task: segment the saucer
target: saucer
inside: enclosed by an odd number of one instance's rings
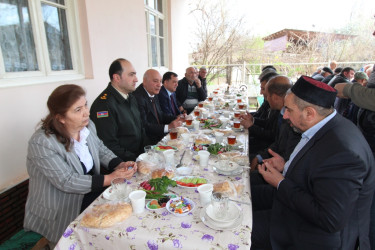
[[[236,228],[242,225],[243,215],[243,214],[241,211],[239,217],[234,221],[227,223],[223,223],[217,222],[211,219],[206,213],[206,209],[209,205],[201,209],[200,214],[200,218],[205,225],[215,230],[231,230]]]
[[[231,161],[225,160],[223,160],[221,161],[213,167],[214,171],[220,174],[229,176],[230,175],[237,175],[243,172],[243,167],[238,164],[238,163]]]
[[[111,201],[116,201],[118,200],[116,196],[114,195],[112,191],[112,187],[111,186],[107,188],[103,193],[103,198]],[[129,187],[128,186],[127,192],[128,190],[127,196],[128,196],[131,191]],[[123,200],[125,201],[129,201],[130,200],[129,197],[127,197]]]
[[[240,215],[241,210],[236,204],[232,202],[228,202],[228,211],[223,218],[219,218],[215,215],[212,204],[209,204],[206,208],[206,212],[207,216],[211,218],[213,220],[220,223],[233,223]]]

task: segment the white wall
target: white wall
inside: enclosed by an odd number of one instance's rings
[[[144,0],[80,0],[79,3],[82,32],[86,65],[86,74],[90,79],[72,82],[83,86],[87,92],[89,105],[107,85],[109,81],[108,70],[110,64],[115,58],[123,57],[131,61],[137,71],[139,82],[142,82],[142,76],[147,68],[147,48]],[[55,88],[65,82],[38,85],[6,88],[0,89],[0,97],[2,109],[1,113],[0,132],[0,192],[28,178],[26,167],[27,141],[35,130],[37,124],[47,113],[46,102],[49,95]],[[177,15],[186,0],[172,0],[179,8],[172,14]],[[172,50],[180,57],[187,62],[187,55],[182,56],[182,51]],[[180,58],[173,61],[177,69]],[[175,44],[178,49],[177,40],[170,44],[171,49]],[[182,19],[180,14],[177,19]]]

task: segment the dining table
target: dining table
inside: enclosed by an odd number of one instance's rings
[[[101,204],[114,201],[109,199],[105,194],[112,187],[109,187],[84,211],[73,221],[69,224],[58,242],[55,249],[146,249],[154,250],[159,249],[227,249],[231,250],[244,249],[250,249],[251,243],[252,221],[252,208],[251,204],[249,168],[248,157],[245,165],[242,170],[233,174],[223,174],[217,171],[217,167],[223,159],[220,155],[210,155],[207,167],[201,167],[197,158],[197,153],[193,146],[194,140],[197,136],[203,135],[215,142],[214,130],[204,128],[204,123],[197,129],[188,126],[189,141],[182,141],[181,135],[178,139],[184,145],[175,151],[175,166],[179,163],[181,155],[185,152],[182,162],[183,166],[191,169],[189,176],[204,178],[211,184],[226,182],[242,188],[231,197],[233,205],[239,209],[239,215],[234,223],[214,223],[207,215],[207,204],[201,204],[197,187],[186,187],[182,186],[170,187],[168,191],[179,197],[185,197],[194,202],[195,206],[186,216],[176,216],[169,212],[165,208],[154,210],[145,209],[141,214],[134,213],[124,221],[120,222],[109,228],[89,228],[81,225],[81,221],[84,215],[94,207]],[[234,105],[229,109],[230,117],[225,129],[236,136],[238,151],[247,156],[248,150],[248,134],[247,129],[233,129],[233,116],[236,106]],[[142,189],[140,184],[151,176],[137,173],[127,181],[129,187],[133,190]],[[206,100],[208,119],[212,116],[217,119],[223,116],[223,110],[218,107],[212,108]],[[170,139],[168,134],[157,144],[161,145],[167,144]],[[182,178],[174,168],[175,178]],[[224,136],[223,144],[227,143]],[[159,152],[153,152],[160,156]]]

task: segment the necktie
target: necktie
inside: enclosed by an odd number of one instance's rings
[[[151,102],[153,106],[153,107],[155,113],[158,124],[160,124],[160,121],[159,120],[157,111],[156,106],[154,101],[154,97],[150,97]]]
[[[170,97],[172,109],[174,116],[178,115],[177,114],[174,102],[173,95],[170,95]]]

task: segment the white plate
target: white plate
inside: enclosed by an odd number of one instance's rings
[[[191,204],[191,208],[190,210],[186,212],[181,214],[173,212],[170,207],[171,202],[178,200],[182,199],[180,198],[182,197],[179,197],[169,200],[167,204],[166,203],[166,208],[168,211],[169,212],[174,215],[178,217],[186,216],[187,215],[194,210],[196,206],[194,202],[191,200],[187,198],[183,197],[186,201],[188,201],[189,204]]]
[[[205,178],[197,176],[179,176],[181,177],[177,177],[173,178],[173,180],[178,181],[184,178],[196,178],[196,177],[205,179],[206,181],[207,182],[202,184],[204,184],[208,183],[208,180]],[[195,189],[199,186],[192,187],[184,186],[177,184],[177,186],[189,189]]]
[[[112,192],[112,188],[111,186],[107,188],[102,194],[103,194],[103,198],[108,200],[113,201],[117,200],[115,196],[114,196]],[[128,201],[130,200],[127,196],[124,201]],[[129,187],[128,186],[128,195],[131,191]]]
[[[234,221],[229,223],[220,223],[216,222],[209,217],[206,213],[206,207],[202,208],[200,212],[200,218],[205,225],[215,230],[230,230],[234,229],[238,227],[242,224],[243,217],[243,213],[241,212],[239,217]]]
[[[235,221],[240,215],[241,210],[236,204],[232,202],[228,202],[228,211],[224,217],[222,218],[217,218],[214,213],[212,204],[209,204],[206,208],[206,213],[211,219],[220,223],[231,223]]]

